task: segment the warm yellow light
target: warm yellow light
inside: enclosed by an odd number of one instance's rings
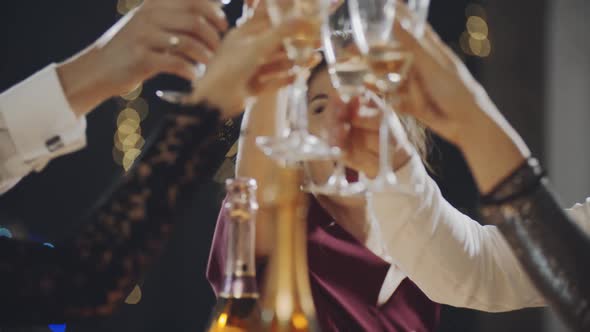
[[[136,158],[140,155],[141,151],[140,150],[135,148],[132,148],[126,151],[123,157],[122,165],[125,171],[129,170],[133,164]]]
[[[128,107],[131,108],[135,109],[139,115],[141,120],[143,121],[146,117],[148,115],[149,109],[149,105],[143,98],[139,97],[138,98],[134,100],[129,102]]]
[[[292,319],[292,323],[295,328],[299,330],[303,330],[307,328],[308,324],[307,318],[302,314],[301,313],[297,313],[293,315]]]
[[[217,325],[220,327],[225,327],[227,323],[228,317],[229,316],[225,313],[221,313],[217,321]]]
[[[139,113],[134,109],[132,108],[126,108],[120,112],[117,118],[117,126],[120,126],[125,120],[129,119],[135,122],[139,123],[141,120]]]
[[[119,132],[115,133],[113,141],[114,141],[114,147],[120,151],[123,151],[123,153],[125,149],[122,143],[122,139],[119,138]],[[126,138],[126,134],[123,138],[123,139]]]
[[[142,297],[142,293],[141,288],[137,285],[136,285],[132,292],[129,294],[125,301],[126,304],[137,304],[141,301]]]
[[[275,306],[276,308],[276,314],[277,318],[281,321],[288,321],[294,308],[293,307],[293,297],[288,291],[282,290],[277,295]],[[269,191],[262,194],[268,195],[273,190],[269,190]]]
[[[125,151],[126,150],[130,148],[134,148],[141,149],[143,146],[145,142],[142,136],[136,133],[132,133],[126,137],[125,138],[121,143]]]
[[[482,47],[481,51],[479,55],[481,57],[488,57],[491,53],[491,43],[489,39],[486,39],[482,41]]]
[[[472,54],[481,57],[488,57],[491,52],[491,44],[489,40],[490,39],[478,40],[470,37],[469,42],[469,47]]]
[[[459,44],[460,44],[461,49],[465,54],[472,55],[472,54],[469,43],[470,39],[471,39],[468,33],[467,32],[463,32],[461,35]]]
[[[134,89],[127,93],[123,95],[121,95],[122,98],[126,100],[133,100],[139,97],[142,92],[143,87],[142,83],[139,83]]]
[[[466,26],[468,32],[471,38],[478,40],[483,40],[488,38],[489,29],[486,21],[478,16],[470,16],[467,21]]]
[[[126,136],[133,133],[137,133],[140,134],[141,132],[140,124],[139,122],[132,119],[127,118],[119,124],[117,128],[117,132],[119,133],[119,139],[123,140]]]
[[[469,48],[472,54],[477,55],[479,55],[483,47],[482,46],[483,42],[480,40],[472,38],[469,38],[468,45],[469,43]]]

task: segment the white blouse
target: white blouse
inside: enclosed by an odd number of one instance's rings
[[[492,312],[509,311],[527,307],[544,306],[545,302],[529,280],[497,228],[493,226],[483,226],[457,210],[445,200],[436,184],[426,172],[418,156],[413,156],[409,163],[397,172],[403,192],[391,193],[372,193],[369,198],[369,206],[375,215],[383,242],[394,263],[433,301],[458,307],[463,307]],[[583,229],[590,233],[590,197],[585,204],[578,204],[569,210],[572,217]]]
[[[42,170],[50,160],[64,154],[79,150],[86,145],[86,121],[85,117],[77,118],[74,114],[64,93],[53,63],[5,92],[0,93],[0,194],[6,192],[22,178],[31,172]]]

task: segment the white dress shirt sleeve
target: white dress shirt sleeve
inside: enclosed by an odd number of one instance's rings
[[[524,272],[497,228],[493,226],[483,226],[457,210],[445,200],[436,184],[426,172],[418,156],[414,156],[407,165],[397,172],[400,183],[405,190],[397,193],[372,193],[369,198],[369,203],[381,227],[385,244],[395,262],[412,281],[433,301],[458,307],[463,307],[492,312],[508,311],[526,307],[543,306],[545,303]]]
[[[83,148],[86,144],[85,132],[86,128],[86,117],[77,118],[73,112],[66,98],[57,74],[55,65],[53,63],[0,95],[0,194],[7,190],[32,171],[40,171],[51,159]]]

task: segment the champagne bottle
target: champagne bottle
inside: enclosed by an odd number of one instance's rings
[[[256,280],[255,257],[255,218],[258,207],[256,199],[256,180],[248,178],[238,178],[226,180],[227,197],[224,208],[228,222],[227,233],[227,246],[225,266],[225,278],[223,284],[222,291],[214,308],[209,325],[206,331],[211,332],[222,331],[226,332],[241,331],[260,331],[261,321],[261,312],[259,304],[259,293]]]
[[[262,313],[263,331],[292,332],[319,331],[312,297],[309,282],[307,255],[306,221],[308,204],[307,197],[300,189],[303,177],[300,169],[282,168],[278,172],[270,192],[262,194],[266,199],[265,203],[272,207],[275,224],[275,237],[273,253],[271,254],[265,277],[265,286],[261,303],[263,308]]]

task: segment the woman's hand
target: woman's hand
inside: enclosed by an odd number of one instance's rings
[[[279,89],[293,82],[294,77],[290,70],[293,64],[282,50],[282,40],[294,31],[298,25],[307,24],[304,20],[295,20],[286,22],[276,27],[272,27],[268,19],[261,18],[256,20],[249,21],[229,33],[224,39],[214,59],[210,62],[206,75],[200,80],[195,93],[190,99],[193,102],[205,100],[221,108],[227,118],[242,112],[246,98]]]
[[[423,37],[418,39],[397,23],[396,28],[397,35],[405,49],[411,51],[414,57],[412,71],[407,79],[405,92],[402,98],[409,100],[409,107],[399,110],[415,116],[444,138],[455,144],[461,144],[466,132],[474,124],[483,121],[488,115],[499,114],[495,106],[479,83],[475,80],[461,60],[444,44],[427,23]],[[409,21],[413,19],[404,6],[399,6],[399,14]]]
[[[125,16],[89,48],[73,58],[58,66],[58,71],[65,93],[75,113],[82,115],[88,112],[98,104],[108,98],[129,92],[143,81],[159,73],[169,73],[191,81],[195,78],[194,67],[195,62],[208,63],[221,43],[220,34],[228,28],[224,12],[214,2],[206,0],[145,0],[142,5]]]
[[[391,109],[376,96],[370,93],[367,107],[379,109],[379,115],[370,116],[362,115],[362,107],[359,98],[354,98],[347,105],[338,98],[332,98],[331,101],[339,111],[333,113],[330,126],[333,143],[340,147],[344,153],[344,162],[350,167],[365,174],[370,178],[377,176],[379,169],[379,128],[382,118],[383,109],[389,112],[389,125],[392,136],[391,144],[393,168],[398,169],[407,163],[413,151],[399,118]]]
[[[400,94],[401,99],[407,101],[397,110],[414,116],[444,138],[457,145],[464,154],[482,193],[488,192],[502,179],[519,166],[530,153],[523,141],[502,116],[483,88],[472,76],[466,67],[450,49],[445,45],[431,28],[427,24],[423,38],[418,39],[398,24],[395,29],[401,44],[414,55],[413,67],[403,92]],[[409,20],[413,19],[404,6],[400,6],[400,13]]]

